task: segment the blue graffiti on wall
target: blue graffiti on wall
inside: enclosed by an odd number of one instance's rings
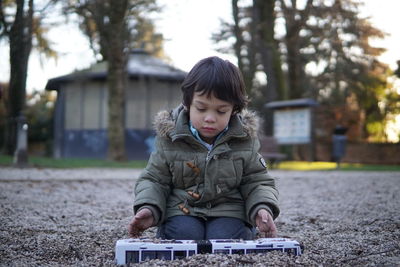
[[[153,136],[149,136],[149,137],[145,139],[145,144],[146,144],[148,149],[147,150],[147,151],[149,154],[153,152],[155,149],[155,137]]]
[[[108,138],[106,130],[67,130],[65,134],[63,142],[63,157],[92,158],[107,158]],[[155,139],[153,130],[146,130],[128,129],[124,132],[126,133],[126,138],[125,142],[127,155],[128,159],[143,160],[147,160],[149,156],[154,149],[154,141]]]
[[[82,136],[85,146],[89,148],[91,151],[98,152],[102,150],[104,146],[106,138],[106,134],[105,132],[95,131],[84,131]]]

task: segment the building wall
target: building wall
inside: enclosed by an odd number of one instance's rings
[[[322,105],[314,108],[315,120],[315,136],[318,142],[328,142],[331,140],[333,132],[336,126],[340,125],[347,128],[346,135],[349,141],[358,142],[362,140],[363,134],[363,126],[365,122],[364,116],[362,112],[357,109],[351,109],[349,106],[345,105],[338,107],[330,107]]]
[[[76,129],[81,129],[82,127],[81,121],[82,113],[82,100],[81,102],[82,95],[80,86],[77,86],[73,84],[66,84],[65,88],[63,88],[65,95],[65,130]]]
[[[66,84],[65,88],[63,88],[65,92],[65,129],[70,130],[81,130],[85,129],[90,130],[107,128],[108,124],[107,116],[108,108],[107,100],[108,96],[108,93],[104,83],[96,82],[84,82],[80,83],[76,83]]]
[[[55,141],[54,150],[55,157],[81,158],[105,158],[107,154],[108,140],[107,142],[108,108],[108,95],[106,83],[97,81],[78,81],[74,83],[65,84],[58,94],[63,95],[63,102],[58,104],[65,107],[56,114],[64,123],[60,123],[55,131],[58,137]],[[175,108],[181,101],[180,82],[171,82],[141,77],[141,78],[129,80],[126,93],[125,103],[126,107],[125,112],[125,134],[127,153],[128,159],[147,159],[151,152],[153,146],[154,138],[153,124],[154,116],[161,110]]]
[[[137,129],[143,129],[147,128],[146,115],[146,110],[148,109],[148,105],[150,100],[148,96],[147,87],[148,87],[144,79],[134,80],[129,82],[128,87],[126,93],[126,103],[125,122],[126,128]]]
[[[126,93],[126,105],[125,124],[127,129],[152,129],[152,125],[155,115],[161,110],[172,109],[178,105],[181,101],[181,97],[180,84],[178,83],[167,82],[154,79],[139,78],[139,79],[130,82]]]
[[[341,162],[351,163],[372,164],[400,165],[400,157],[392,155],[400,155],[400,143],[375,143],[355,142],[351,142],[347,142],[344,156],[341,160]],[[317,160],[322,161],[332,161],[332,142],[321,142],[316,144],[316,148]]]

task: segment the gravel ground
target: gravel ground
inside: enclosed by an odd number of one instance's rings
[[[114,169],[55,170],[49,169],[16,169],[1,167],[0,172],[0,266],[114,266],[114,248],[116,240],[127,238],[126,227],[132,215],[133,185],[140,170]],[[305,250],[302,256],[296,257],[277,252],[260,255],[196,255],[188,259],[176,261],[150,261],[143,265],[152,266],[263,266],[267,265],[280,266],[400,266],[400,172],[359,172],[323,171],[301,172],[272,170],[271,174],[277,178],[278,187],[280,191],[281,215],[276,221],[279,236],[291,237],[304,244]],[[156,231],[152,228],[143,234],[147,237],[153,237]]]

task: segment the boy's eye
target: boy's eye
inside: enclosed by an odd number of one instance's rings
[[[201,107],[195,107],[197,111],[202,113],[207,111],[207,108]],[[227,113],[229,111],[221,110],[216,110],[217,113],[221,115],[223,115]]]

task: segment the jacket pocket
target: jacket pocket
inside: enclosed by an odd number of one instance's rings
[[[218,165],[218,175],[217,182],[216,186],[217,194],[230,192],[231,191],[239,186],[241,180],[243,169],[243,165],[241,160],[221,159]]]
[[[175,188],[184,189],[188,188],[195,185],[197,180],[197,175],[189,165],[193,166],[196,163],[192,160],[186,161],[184,161],[179,160],[174,162],[173,169],[172,167],[171,172],[173,175],[172,180]]]

